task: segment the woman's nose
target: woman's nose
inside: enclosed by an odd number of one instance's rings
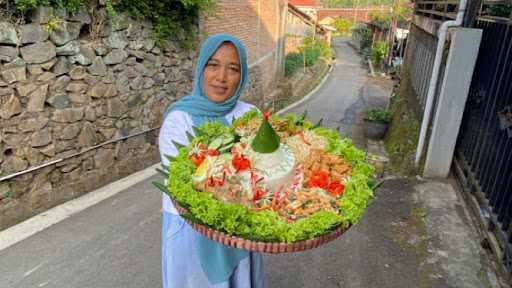
[[[217,80],[222,82],[226,82],[227,78],[227,69],[223,67],[220,69],[218,69],[217,74]]]

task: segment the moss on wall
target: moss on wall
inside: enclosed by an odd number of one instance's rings
[[[403,74],[399,89],[391,99],[390,108],[393,113],[393,119],[385,140],[385,146],[390,158],[390,163],[389,168],[395,173],[403,175],[415,175],[418,171],[414,164],[414,160],[419,133],[419,122],[409,100],[416,98],[409,95],[414,92],[411,86],[409,74],[405,71]]]

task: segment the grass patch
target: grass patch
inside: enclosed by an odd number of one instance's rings
[[[414,161],[419,133],[419,122],[416,117],[414,110],[412,109],[408,99],[414,99],[414,97],[407,97],[408,93],[413,93],[407,73],[404,73],[400,86],[396,94],[391,98],[390,109],[393,114],[393,118],[385,139],[385,146],[390,158],[390,164],[388,167],[395,173],[401,175],[415,175],[418,171],[414,164]]]

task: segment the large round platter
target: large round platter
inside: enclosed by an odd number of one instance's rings
[[[289,114],[282,117],[252,110],[233,122],[229,127],[217,122],[208,122],[198,128],[194,128],[194,135],[188,133],[189,142],[186,146],[173,142],[179,153],[174,157],[167,157],[170,162],[159,171],[167,177],[167,185],[154,184],[169,195],[178,211],[195,230],[210,239],[231,247],[265,253],[279,253],[303,251],[317,247],[335,239],[344,233],[359,220],[373,194],[369,181],[374,169],[367,161],[365,152],[354,147],[350,139],[341,137],[337,131],[314,125],[303,117]]]
[[[254,241],[230,235],[225,233],[194,222],[185,217],[188,224],[196,231],[209,239],[230,247],[256,252],[269,253],[273,254],[284,253],[298,252],[316,248],[333,240],[339,237],[347,231],[351,227],[345,228],[341,226],[321,236],[315,238],[292,243],[274,242],[268,242]],[[173,201],[174,206],[181,215],[185,216],[191,214],[188,210],[182,207],[177,202]]]

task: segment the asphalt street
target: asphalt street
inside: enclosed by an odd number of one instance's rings
[[[386,181],[375,194],[375,198],[360,222],[335,241],[313,250],[291,254],[265,255],[266,273],[269,287],[353,288],[360,287],[486,287],[478,275],[488,272],[481,262],[481,256],[475,234],[464,215],[452,209],[439,210],[439,206],[461,202],[449,185],[430,186],[408,179]],[[160,287],[160,252],[161,200],[159,191],[151,185],[151,181],[160,180],[160,176],[153,176],[26,239],[0,252],[0,287],[32,288],[36,287],[125,288]],[[370,79],[359,58],[344,40],[336,40],[337,61],[331,75],[318,93],[293,110],[298,113],[307,109],[311,118],[317,120],[323,117],[325,125],[332,128],[341,127],[341,133],[354,138],[357,147],[365,147],[366,142],[360,130],[360,110],[366,105],[385,102],[390,93]],[[438,195],[455,195],[439,203],[433,200]],[[444,227],[436,222],[441,216],[451,220]],[[453,241],[466,244],[460,247],[448,248]],[[452,233],[443,237],[445,231]]]

